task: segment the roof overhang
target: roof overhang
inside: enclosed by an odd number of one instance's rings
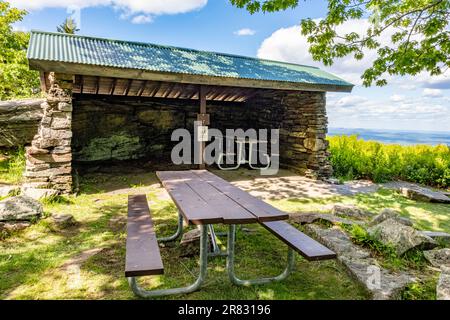
[[[278,81],[225,77],[215,76],[197,75],[182,73],[175,73],[151,71],[135,69],[109,67],[94,65],[63,62],[56,61],[29,59],[29,68],[43,72],[52,72],[65,74],[86,76],[109,77],[140,80],[148,80],[190,84],[206,85],[225,86],[279,90],[309,91],[332,92],[352,92],[353,85],[314,84],[283,81]]]

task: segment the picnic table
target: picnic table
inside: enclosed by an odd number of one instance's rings
[[[178,227],[174,235],[164,238],[157,238],[154,230],[153,224],[145,195],[130,195],[128,205],[126,260],[125,274],[134,293],[139,296],[147,298],[175,294],[182,294],[192,292],[199,289],[206,278],[208,259],[213,256],[226,256],[227,261],[226,265],[228,276],[231,282],[237,285],[245,285],[262,284],[285,279],[292,271],[295,263],[294,250],[310,261],[336,258],[336,253],[304,234],[284,220],[288,219],[288,214],[276,208],[240,189],[223,179],[206,170],[191,170],[189,171],[158,171],[156,175],[178,208]],[[271,232],[276,238],[287,245],[287,264],[285,269],[279,276],[245,280],[239,279],[235,274],[234,268],[236,233],[236,225],[258,223]],[[155,290],[151,291],[143,289],[138,283],[136,277],[148,275],[156,275],[165,273],[159,249],[158,242],[173,241],[180,237],[183,231],[183,220],[190,225],[197,225],[200,229],[200,269],[199,274],[195,282],[188,286],[179,288]],[[227,248],[224,252],[217,246],[214,228],[216,224],[223,224],[228,226],[227,239]],[[212,249],[207,246],[210,240]]]

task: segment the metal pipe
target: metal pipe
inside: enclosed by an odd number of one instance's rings
[[[211,242],[213,249],[212,253],[213,252],[214,253],[220,252],[220,248],[218,247],[217,240],[215,232],[213,225],[209,225],[208,227],[210,235]]]
[[[230,281],[234,284],[244,286],[256,285],[269,283],[275,281],[280,281],[286,279],[292,271],[295,264],[295,260],[294,251],[288,246],[287,261],[287,265],[284,271],[280,275],[273,277],[254,279],[246,280],[242,280],[238,278],[235,274],[234,268],[235,248],[235,237],[236,225],[230,225],[228,235],[228,247],[227,266],[227,270]]]
[[[217,242],[217,233],[216,233],[213,225],[209,225],[209,229],[211,242],[212,246],[212,251],[208,253],[208,256],[211,257],[223,256],[227,256],[227,252],[221,250]]]
[[[158,238],[157,241],[160,242],[168,242],[173,241],[177,239],[182,236],[183,232],[183,218],[181,214],[182,213],[178,213],[178,217],[177,230],[172,236]]]
[[[156,297],[179,294],[183,294],[190,293],[199,289],[203,283],[206,277],[207,273],[208,251],[208,225],[201,225],[200,250],[200,268],[199,275],[195,282],[189,286],[177,288],[167,289],[154,290],[148,291],[139,286],[135,277],[129,277],[128,280],[130,286],[133,292],[138,296],[144,298],[149,298]]]

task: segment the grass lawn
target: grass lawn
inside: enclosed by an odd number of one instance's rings
[[[49,219],[44,219],[24,231],[0,241],[0,299],[135,299],[124,276],[127,200],[128,193],[145,193],[148,198],[156,226],[157,235],[170,235],[176,229],[177,209],[159,184],[154,174],[96,174],[83,177],[80,182],[80,195],[61,199],[59,203],[46,203],[45,208],[46,214],[71,213],[80,224],[62,231],[55,230]],[[283,282],[251,287],[238,287],[229,283],[226,273],[224,258],[210,258],[207,279],[201,291],[186,295],[172,296],[167,299],[367,299],[368,295],[360,285],[348,276],[344,268],[334,261],[308,262],[297,255],[295,272]],[[377,193],[344,197],[333,197],[320,199],[292,198],[269,201],[273,205],[288,212],[313,211],[331,203],[339,202],[354,203],[373,211],[386,207],[398,208],[405,216],[410,216],[418,226],[424,229],[450,232],[450,206],[418,203],[403,198],[390,191],[382,190]],[[256,225],[250,225],[251,232],[238,231],[236,271],[241,278],[248,278],[275,275],[283,270],[286,257],[286,247],[263,228]],[[186,285],[194,281],[198,268],[197,257],[180,257],[182,250],[175,243],[161,248],[166,274],[142,279],[148,288],[163,288]]]
[[[23,179],[22,175],[25,167],[25,155],[24,150],[25,149],[21,148],[17,150],[12,149],[5,151],[0,151],[0,186],[2,183],[13,184],[19,184]]]

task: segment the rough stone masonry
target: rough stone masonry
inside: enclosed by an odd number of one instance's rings
[[[117,160],[134,159],[160,153],[171,149],[170,132],[176,127],[190,127],[198,111],[198,101],[190,100],[139,98],[122,96],[72,95],[73,76],[50,73],[49,78],[49,87],[46,100],[42,104],[42,117],[35,135],[26,150],[27,157],[24,188],[53,189],[63,193],[70,193],[72,189],[72,162],[107,161],[108,157],[89,154],[88,150],[102,151],[111,158],[118,152]],[[211,116],[211,127],[221,129],[280,129],[280,165],[313,178],[327,178],[332,174],[326,138],[327,128],[326,103],[325,92],[312,92],[306,91],[292,92],[268,90],[257,94],[244,103],[225,103],[217,101],[208,101],[207,111]],[[117,135],[125,137],[134,144],[118,150],[108,150],[117,146]]]
[[[25,174],[26,182],[24,188],[54,189],[64,193],[70,193],[72,190],[72,162],[71,144],[72,132],[71,128],[72,114],[72,95],[73,77],[53,73],[49,75],[50,88],[47,94],[47,99],[41,106],[43,110],[43,115],[39,125],[37,134],[34,137],[30,146],[26,147],[26,167]]]
[[[311,178],[329,178],[333,172],[329,161],[328,142],[326,139],[328,121],[326,113],[326,92],[311,92],[307,91],[293,92],[286,92],[282,91],[276,92],[271,91],[256,96],[247,102],[248,106],[254,111],[254,115],[257,120],[259,128],[280,129],[280,162],[281,166],[303,174]]]

